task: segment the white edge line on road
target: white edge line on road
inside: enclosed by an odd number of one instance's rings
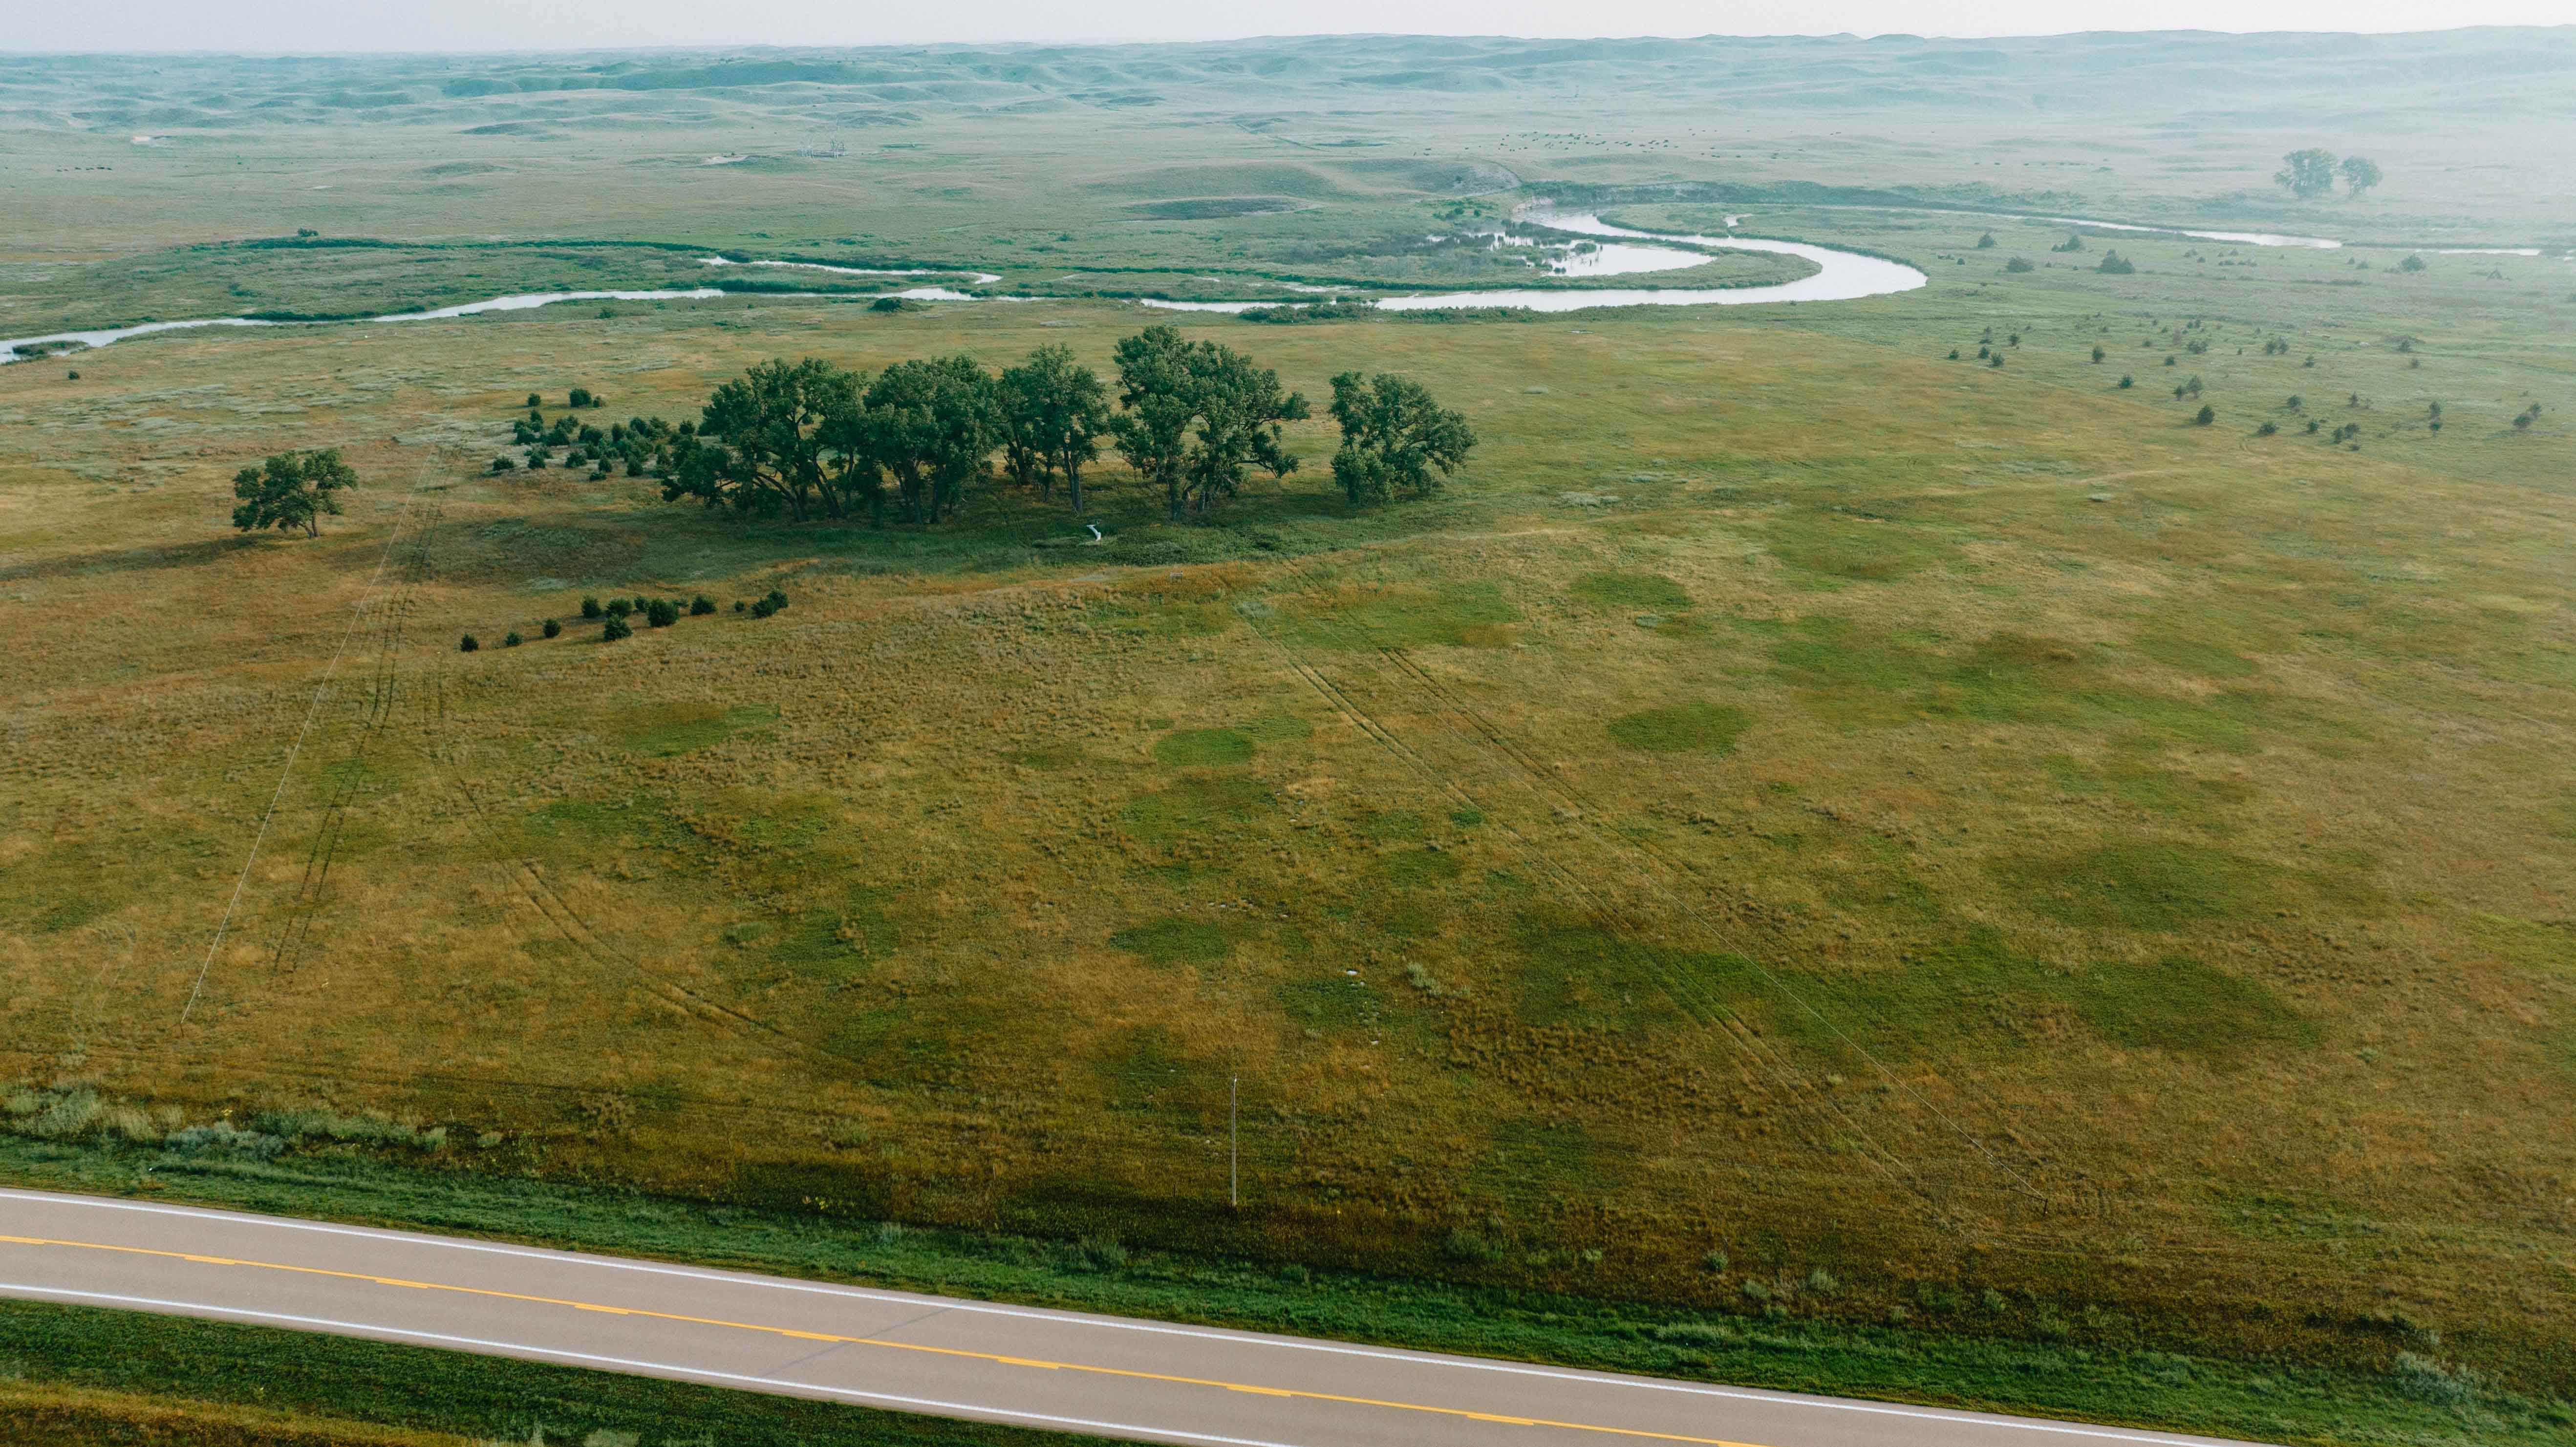
[[[0,1200],[170,1215],[508,1256],[885,1303],[935,1303],[954,1311],[1286,1349],[1726,1399],[2011,1429],[2165,1447],[2234,1440],[2087,1426],[2011,1416],[1863,1402],[1791,1393],[1661,1380],[1446,1355],[1009,1306],[930,1294],[871,1290],[741,1272],[714,1271],[631,1259],[307,1221],[259,1214],[0,1188]]]
[[[129,1308],[202,1315],[422,1342],[482,1353],[544,1358],[633,1372],[703,1380],[782,1394],[812,1393],[921,1411],[1000,1417],[1101,1432],[1215,1444],[1221,1447],[1297,1447],[1291,1444],[1008,1409],[903,1396],[514,1343],[230,1307],[0,1282],[0,1294],[106,1303]]]

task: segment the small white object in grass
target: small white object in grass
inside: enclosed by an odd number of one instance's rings
[[[2088,501],[2099,503],[2114,501],[2114,495],[2109,493],[2095,493],[2088,495]]]
[[[1095,523],[1086,523],[1093,536],[1093,542],[1105,542],[1105,538],[1100,531]]]

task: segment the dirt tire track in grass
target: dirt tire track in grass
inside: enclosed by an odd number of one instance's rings
[[[1589,797],[1565,781],[1561,772],[1516,744],[1484,715],[1427,671],[1401,647],[1381,646],[1378,651],[1400,673],[1415,682],[1465,724],[1467,732],[1519,768],[1544,793],[1554,793],[1587,833],[1608,847],[1618,847],[1591,822],[1595,810]],[[1870,1068],[1940,1120],[1942,1125],[2009,1178],[2013,1188],[2044,1200],[2047,1196],[2027,1179],[2046,1163],[2026,1160],[2020,1170],[1998,1159],[1986,1143],[1965,1130],[1844,1031],[1748,951],[1733,950],[1752,964],[1767,986],[1826,1029],[1869,1064]],[[1649,879],[1652,889],[1720,942],[1732,945],[1729,935],[1684,896],[1664,883]],[[1644,839],[1618,841],[1671,874],[1697,879],[1697,872]],[[2022,1150],[2029,1147],[2005,1124],[2002,1133]],[[1988,1109],[1998,1108],[1989,1096]]]
[[[288,919],[277,939],[271,961],[272,976],[282,981],[292,978],[321,906],[321,895],[338,851],[349,808],[363,779],[367,752],[392,712],[398,685],[399,657],[411,596],[405,593],[384,595],[376,602],[380,611],[367,707],[358,722],[356,744],[340,765],[338,782],[315,834],[295,896],[287,905]],[[399,586],[402,569],[426,573],[429,567],[427,539],[443,519],[443,505],[433,503],[419,525],[413,528],[410,555],[396,575]]]
[[[1880,1143],[1832,1097],[1815,1089],[1731,1008],[1700,998],[1689,998],[1669,971],[1641,953],[1637,959],[1667,998],[1688,1017],[1719,1032],[1743,1058],[1755,1060],[1797,1111],[1801,1125],[1820,1125],[1828,1112],[1867,1147],[1861,1154],[1901,1193],[1921,1201],[1938,1225],[1956,1232],[1955,1209],[1922,1183],[1898,1153]],[[1462,802],[1498,818],[1452,774],[1423,757],[1372,712],[1256,618],[1246,614],[1246,622],[1285,659],[1295,673],[1373,742]],[[1598,891],[1537,842],[1506,823],[1502,826],[1525,858],[1543,874],[1555,878],[1576,901],[1600,909],[1605,905]],[[1399,651],[1371,644],[1410,677],[1421,677]],[[1282,563],[1282,570],[1309,592],[1317,585],[1295,563]],[[1544,775],[1535,772],[1508,746],[1501,751],[1544,789]],[[1828,1144],[1801,1130],[1802,1143],[1821,1151]]]

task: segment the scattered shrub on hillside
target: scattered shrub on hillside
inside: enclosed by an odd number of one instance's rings
[[[2135,268],[2133,263],[2119,254],[2116,250],[2107,250],[2096,269],[2099,274],[2124,275],[2134,274]]]
[[[2399,270],[2410,273],[2421,272],[2426,269],[2426,264],[2419,255],[2411,254],[2399,263]]]
[[[1505,1259],[1506,1253],[1502,1246],[1473,1231],[1458,1229],[1451,1232],[1443,1242],[1443,1255],[1458,1263],[1486,1265],[1497,1264]]]
[[[594,405],[593,394],[585,387],[573,387],[568,394],[568,407],[575,409],[587,408]]]
[[[630,600],[630,611],[639,613],[644,611],[649,607],[650,599],[643,595],[638,595]]]
[[[507,456],[497,455],[490,459],[488,471],[497,474],[515,471],[517,467],[517,463]]]
[[[2417,1399],[2444,1406],[2467,1406],[2474,1402],[2477,1380],[2472,1373],[2445,1368],[2436,1360],[2411,1352],[2400,1352],[2389,1370],[2400,1392]]]
[[[603,641],[615,641],[632,637],[632,630],[622,613],[608,617],[601,634]]]
[[[733,603],[732,608],[734,612],[739,613],[746,611],[747,605],[744,600],[736,599]]]
[[[1961,359],[1961,354],[1958,349],[1954,348],[1949,351],[1946,359],[1952,361],[1957,361]]]
[[[774,615],[777,610],[776,606],[765,597],[751,604],[749,611],[752,617],[765,619]]]
[[[2134,385],[2134,376],[2124,374],[2117,385],[2119,389],[2131,389]]]
[[[2091,352],[2091,359],[2094,364],[2101,364],[2106,358],[2107,354],[2105,349],[2099,345],[2095,345]]]
[[[1824,1267],[1816,1267],[1810,1271],[1806,1280],[1806,1287],[1811,1291],[1819,1293],[1828,1293],[1836,1290],[1839,1284],[1836,1278]]]
[[[82,374],[76,369],[67,371],[67,380],[79,380]]]
[[[708,596],[702,593],[695,596],[691,602],[688,611],[691,616],[702,616],[716,613],[716,606]]]
[[[631,600],[624,598],[613,598],[606,603],[605,612],[610,618],[622,618],[634,611]]]
[[[584,597],[580,606],[581,616],[587,620],[595,620],[603,616],[603,609],[597,597]]]
[[[521,634],[514,629],[506,633],[502,641],[504,647],[516,647],[521,646],[524,640]]]
[[[773,612],[785,610],[789,605],[789,599],[783,592],[777,589],[772,589],[762,600],[769,604]]]
[[[540,394],[533,392],[527,395],[526,406],[533,412],[542,407],[542,399]]]
[[[1994,249],[1998,243],[1992,232],[1988,231],[1982,234],[1976,243],[1976,249]]]
[[[2267,420],[2258,427],[2256,435],[2266,437],[2275,435],[2278,429],[2276,424]]]
[[[2204,404],[2194,417],[2194,425],[2206,426],[2213,423],[2216,415],[2213,407]]]
[[[480,646],[476,636],[470,633],[462,635],[458,651],[469,653],[478,651]]]
[[[541,632],[543,637],[549,639],[557,638],[562,633],[562,626],[559,620],[552,618],[548,618],[542,623]]]
[[[649,626],[657,628],[672,626],[680,617],[680,610],[668,600],[654,599],[648,605],[645,614]]]
[[[2006,262],[2005,269],[2007,273],[2018,274],[2027,273],[2035,270],[2035,265],[2023,257],[2015,256]]]

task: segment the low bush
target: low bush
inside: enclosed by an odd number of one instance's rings
[[[602,616],[604,610],[596,597],[585,597],[582,601],[580,607],[581,616],[587,620],[596,620]]]
[[[460,652],[471,653],[479,650],[480,645],[475,635],[467,633],[462,635],[459,647]]]
[[[680,616],[680,610],[670,600],[656,599],[650,601],[645,610],[648,626],[659,628],[671,626],[677,622]]]
[[[506,633],[502,642],[504,647],[516,647],[521,646],[524,640],[521,634],[514,629]]]
[[[623,618],[634,611],[633,602],[624,598],[615,598],[608,601],[605,611],[610,618]]]
[[[714,602],[706,594],[698,594],[691,602],[688,611],[691,616],[704,616],[717,612]]]
[[[617,614],[609,617],[603,628],[602,635],[603,641],[615,641],[632,637],[632,631],[623,614]]]
[[[558,638],[562,631],[562,626],[558,619],[549,618],[543,621],[541,628],[542,636],[548,639]]]

